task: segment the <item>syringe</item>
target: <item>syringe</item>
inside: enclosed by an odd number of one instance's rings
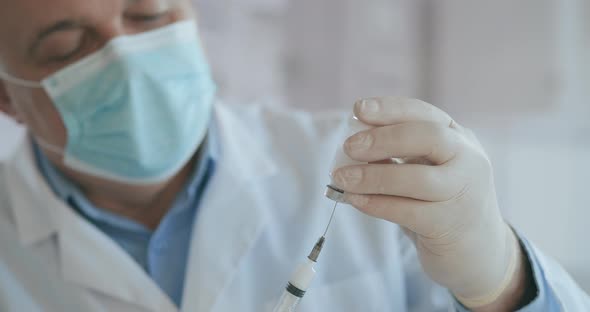
[[[320,254],[324,244],[326,235],[334,215],[338,201],[336,201],[334,205],[332,213],[323,235],[318,240],[307,258],[306,262],[298,267],[292,275],[278,303],[272,312],[294,312],[300,300],[304,296],[316,273],[314,267]]]
[[[333,219],[336,207],[339,202],[344,202],[344,191],[335,186],[332,182],[325,190],[325,196],[335,202],[333,210],[329,221],[323,234],[314,246],[306,262],[297,268],[291,277],[278,303],[272,312],[294,312],[298,303],[304,295],[315,275],[314,266],[322,249],[328,229]],[[334,170],[341,167],[360,164],[367,164],[362,162],[353,160],[344,152],[342,148],[338,148],[336,152],[331,168]],[[374,126],[365,124],[359,120],[352,114],[347,123],[348,133],[348,137],[356,133],[374,128]]]

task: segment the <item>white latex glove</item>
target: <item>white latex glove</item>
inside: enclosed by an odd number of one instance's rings
[[[483,149],[471,131],[458,125],[446,113],[431,105],[418,100],[392,97],[361,100],[355,104],[354,114],[359,120],[376,128],[359,132],[346,140],[344,150],[352,159],[368,163],[340,168],[333,172],[333,183],[346,192],[344,200],[364,213],[399,224],[414,241],[423,267],[432,279],[449,288],[462,303],[469,307],[479,307],[490,303],[497,299],[510,282],[520,256],[520,250],[515,235],[503,219],[498,208],[493,180],[491,164]],[[392,157],[405,159],[405,163],[397,164],[391,161]]]

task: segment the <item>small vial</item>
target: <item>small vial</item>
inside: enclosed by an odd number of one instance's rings
[[[366,162],[357,161],[350,158],[344,151],[343,146],[339,145],[336,151],[334,158],[330,167],[330,175],[331,181],[329,185],[327,185],[325,192],[325,196],[337,202],[343,202],[344,191],[335,186],[332,180],[332,172],[339,168],[352,165],[361,164],[366,164]],[[375,127],[362,122],[355,116],[352,114],[348,120],[347,127],[346,136],[339,141],[344,142],[349,137],[359,132],[375,128]]]

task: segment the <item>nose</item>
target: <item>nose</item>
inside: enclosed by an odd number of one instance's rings
[[[118,37],[130,34],[133,34],[127,30],[122,22],[115,20],[108,23],[104,23],[97,27],[96,30],[98,36],[96,37],[100,38],[101,44],[103,46],[112,40]]]
[[[122,19],[118,19],[102,25],[97,29],[98,34],[101,39],[103,45],[118,37],[126,35],[131,35],[139,33],[146,31],[146,29],[130,23],[126,23]]]

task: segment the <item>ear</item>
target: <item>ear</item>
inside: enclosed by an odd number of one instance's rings
[[[10,117],[15,121],[19,123],[22,123],[15,110],[14,109],[13,102],[10,96],[7,91],[5,83],[2,81],[0,81],[0,112],[4,113]]]

